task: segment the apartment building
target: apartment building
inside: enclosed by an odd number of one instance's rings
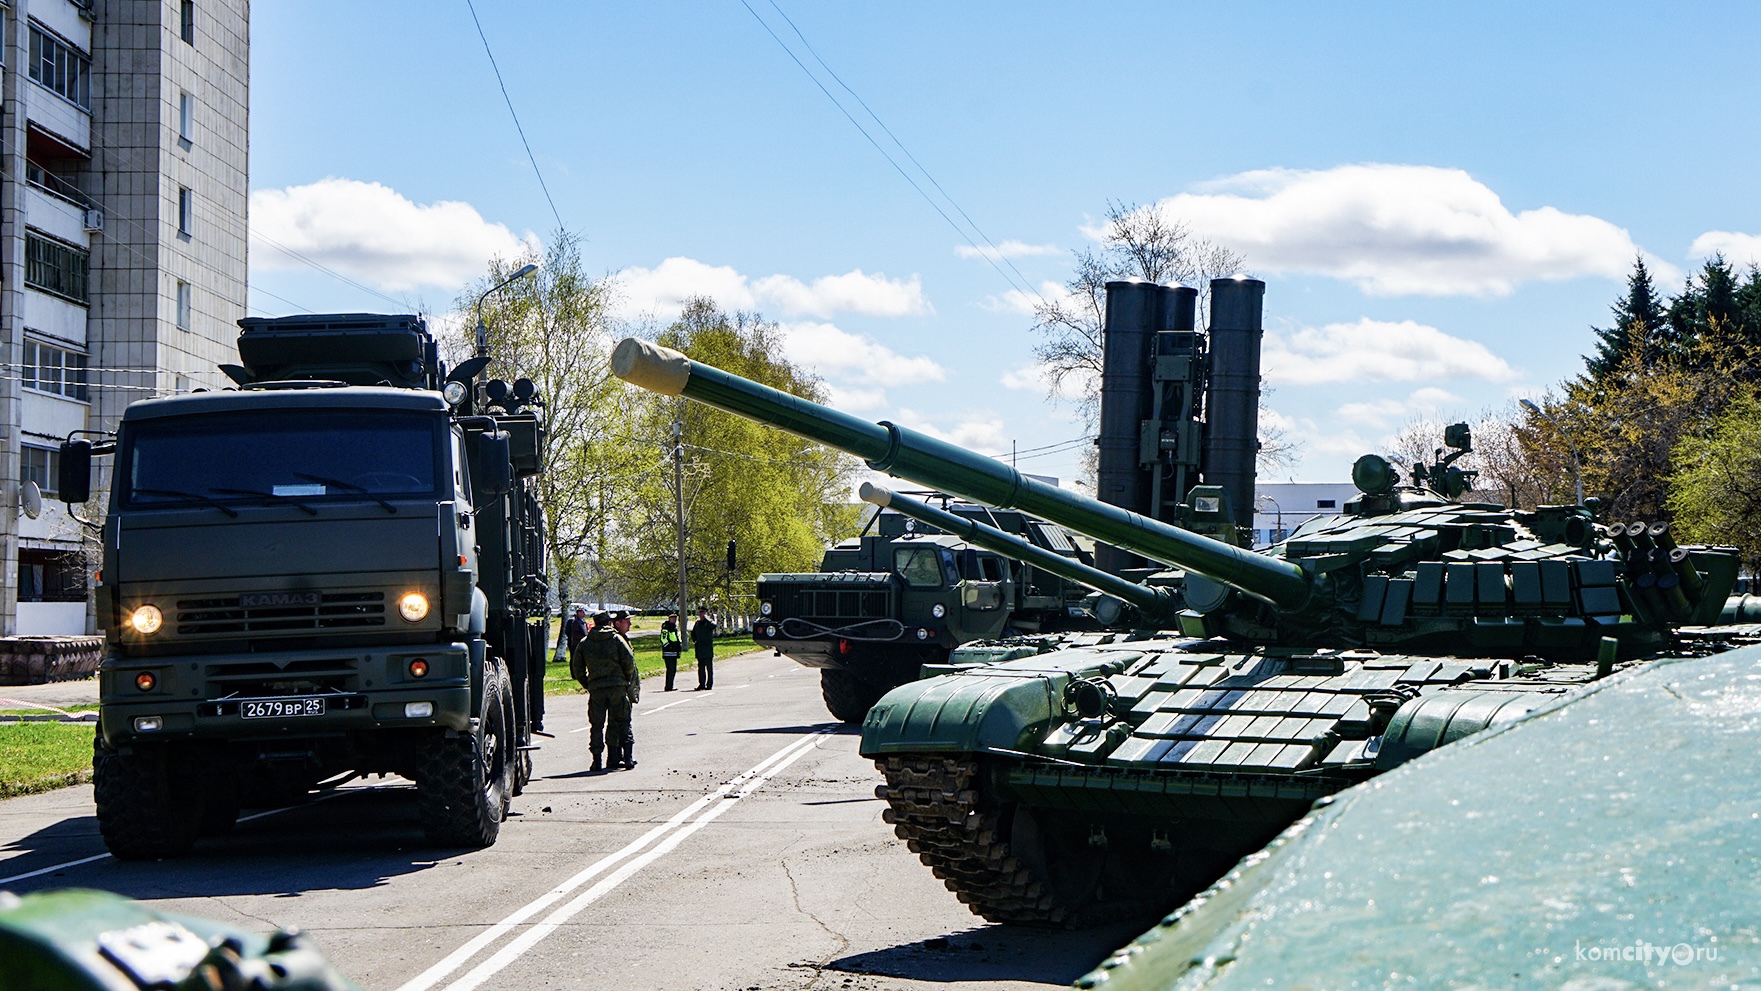
[[[6,355],[0,378],[0,581],[0,632],[7,634],[80,634],[91,630],[89,591],[97,544],[57,498],[57,445],[74,431],[111,432],[129,401],[226,385],[215,364],[236,359],[236,320],[244,314],[246,296],[249,0],[0,0],[5,45],[0,51],[0,335]],[[102,491],[79,515],[100,517],[106,493]]]

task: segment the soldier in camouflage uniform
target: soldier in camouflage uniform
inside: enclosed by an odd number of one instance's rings
[[[601,757],[610,742],[610,768],[632,769],[636,763],[633,758],[632,706],[639,700],[640,684],[633,652],[627,639],[631,617],[624,610],[596,613],[593,628],[580,642],[571,656],[571,675],[587,690],[592,762],[591,771],[600,772],[606,769]]]

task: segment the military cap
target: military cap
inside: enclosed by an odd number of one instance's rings
[[[631,619],[631,614],[629,611],[621,610],[612,610],[608,613],[609,621],[612,622],[627,621]]]
[[[611,613],[607,611],[602,610],[593,614],[592,620],[595,626],[603,626],[608,625],[611,621]]]

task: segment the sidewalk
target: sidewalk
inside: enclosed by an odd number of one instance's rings
[[[0,722],[27,721],[59,721],[88,722],[96,720],[96,712],[66,713],[59,711],[74,705],[98,703],[98,688],[96,676],[83,679],[35,685],[0,686],[0,710],[40,710],[36,713],[22,716],[8,715],[0,717]]]

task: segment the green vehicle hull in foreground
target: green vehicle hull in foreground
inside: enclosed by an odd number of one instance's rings
[[[1263,555],[1230,543],[1228,502],[1219,488],[1195,487],[1179,528],[1028,479],[1004,464],[889,424],[874,424],[802,401],[632,338],[614,352],[613,371],[638,385],[704,402],[862,456],[871,468],[997,506],[1023,510],[1176,569],[1179,609],[1170,615],[1164,589],[1118,590],[1113,614],[1141,620],[1133,633],[1050,636],[968,645],[952,654],[953,673],[900,687],[879,700],[864,722],[861,749],[887,777],[879,793],[897,832],[962,902],[992,921],[1065,925],[1164,911],[1205,887],[1324,798],[1439,747],[1518,718],[1622,669],[1662,656],[1715,652],[1753,640],[1754,627],[1717,629],[1740,564],[1731,548],[1675,546],[1665,525],[1601,523],[1593,506],[1542,507],[1529,513],[1457,500],[1472,478],[1453,464],[1471,445],[1465,424],[1449,428],[1444,441],[1455,452],[1415,471],[1409,486],[1379,457],[1360,458],[1353,477],[1363,494],[1338,518],[1313,520]]]

